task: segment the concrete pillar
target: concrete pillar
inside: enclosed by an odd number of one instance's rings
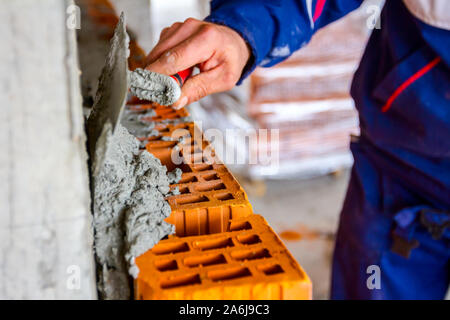
[[[86,150],[75,36],[75,31],[67,27],[67,20],[71,18],[66,11],[71,2],[58,0],[0,0],[0,107],[0,265],[0,299],[96,299],[95,270],[93,263],[90,198]]]

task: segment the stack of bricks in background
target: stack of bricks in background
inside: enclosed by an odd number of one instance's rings
[[[334,171],[333,166],[347,166],[351,164],[351,158],[348,150],[350,133],[358,134],[358,121],[357,114],[349,94],[351,80],[358,63],[367,39],[369,30],[366,25],[365,9],[361,9],[317,32],[307,46],[294,54],[286,61],[272,68],[258,68],[251,78],[250,101],[248,105],[248,113],[258,124],[260,128],[279,129],[280,175],[291,175],[295,173],[305,176],[326,173],[323,171]],[[331,159],[327,164],[323,159]],[[261,149],[269,146],[257,146]]]
[[[228,232],[210,235],[185,237],[172,237],[161,241],[150,250],[136,259],[140,272],[135,284],[135,299],[311,299],[312,289],[311,282],[306,274],[287,250],[278,237],[268,225],[262,216],[254,214],[246,218],[234,219],[229,222]]]

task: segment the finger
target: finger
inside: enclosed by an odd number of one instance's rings
[[[146,57],[146,64],[152,63],[153,62],[165,51],[170,48],[170,43],[167,43],[167,39],[169,39],[182,27],[182,23],[177,22],[179,23],[174,23],[171,27],[163,29],[161,32],[159,41]],[[174,41],[178,41],[180,42],[185,39],[176,37],[172,40]]]
[[[194,19],[188,19],[183,23],[176,23],[166,30],[165,28],[161,34],[160,39],[158,43],[152,50],[147,57],[148,64],[153,62],[161,56],[161,54],[175,46],[188,38],[198,27],[200,23]]]
[[[182,93],[180,99],[175,103],[171,106],[175,109],[179,109],[210,94],[227,90],[229,89],[229,84],[223,81],[224,79],[224,64],[207,72],[203,72],[195,76],[188,79],[185,83],[182,88]]]
[[[216,44],[219,39],[213,37],[216,33],[215,29],[208,25],[205,25],[204,27],[198,30],[195,34],[161,55],[155,62],[148,65],[146,69],[168,75],[171,75],[188,68],[206,61],[214,55]]]
[[[182,26],[182,24],[181,22],[177,22],[173,24],[172,23],[171,27],[165,28],[161,31],[160,37],[161,38],[157,41],[160,42],[165,39],[169,36],[171,35]]]
[[[198,65],[200,72],[204,72],[209,71],[217,67],[224,62],[222,58],[219,57],[217,52],[215,52],[209,59],[205,61]]]

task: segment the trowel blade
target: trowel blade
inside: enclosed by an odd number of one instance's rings
[[[92,111],[87,122],[87,127],[89,150],[94,169],[101,167],[108,147],[107,137],[102,137],[109,128],[111,128],[110,132],[114,134],[116,126],[119,121],[126,102],[129,85],[128,70],[129,42],[129,38],[126,31],[124,14],[122,13],[115,29],[113,37],[110,42],[110,48],[100,78]],[[100,139],[106,145],[97,146]]]

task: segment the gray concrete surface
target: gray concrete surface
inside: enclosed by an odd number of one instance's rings
[[[0,299],[96,299],[96,294],[93,258],[89,184],[78,67],[75,33],[67,19],[71,1],[51,0],[41,1],[22,0],[18,1],[0,1],[0,37],[4,50],[0,50],[0,102],[2,109],[0,116],[0,181]]]

